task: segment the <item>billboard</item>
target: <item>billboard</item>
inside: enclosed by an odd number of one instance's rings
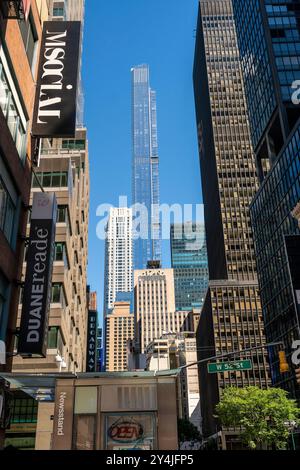
[[[32,135],[36,137],[67,137],[71,138],[75,136],[76,122],[76,110],[79,66],[81,27],[81,21],[53,21],[49,22],[44,22],[36,91],[32,129]]]
[[[88,315],[87,341],[86,367],[86,372],[96,372],[96,368],[97,336],[97,311],[89,310]]]
[[[27,256],[27,263],[22,306],[22,311],[18,345],[18,354],[25,356],[30,356],[45,357],[47,346],[48,320],[51,297],[53,261],[55,248],[55,234],[57,211],[57,207],[55,194],[41,193],[34,193],[33,200],[30,234]]]

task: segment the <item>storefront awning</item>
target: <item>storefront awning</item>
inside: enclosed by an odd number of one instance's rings
[[[180,369],[172,369],[174,370],[156,371],[142,371],[120,372],[103,372],[99,373],[95,372],[87,373],[80,373],[76,374],[70,373],[42,374],[0,373],[0,377],[1,377],[10,383],[11,391],[20,390],[27,394],[36,400],[43,401],[53,402],[55,397],[55,387],[57,379],[79,379],[81,380],[95,378],[135,378],[139,377],[142,378],[176,376],[180,373]]]

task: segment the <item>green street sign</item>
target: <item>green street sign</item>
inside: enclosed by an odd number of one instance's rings
[[[250,360],[240,360],[242,361],[224,362],[214,363],[210,363],[207,365],[208,369],[208,373],[214,373],[230,371],[252,370],[252,361]]]

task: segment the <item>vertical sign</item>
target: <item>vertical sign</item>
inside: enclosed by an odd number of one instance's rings
[[[97,311],[89,310],[88,315],[87,341],[87,345],[86,366],[86,372],[96,372],[96,354],[97,350],[96,346],[97,338]]]
[[[74,399],[74,395],[75,389],[73,380],[67,379],[69,380],[58,380],[56,383],[55,402],[54,421],[53,429],[52,450],[71,450],[72,448],[73,415]]]
[[[44,23],[35,100],[32,129],[32,135],[36,137],[74,137],[76,126],[76,111],[80,48],[81,26],[81,21],[53,21]]]
[[[24,291],[21,321],[18,346],[18,353],[24,356],[32,356],[45,357],[47,346],[48,320],[51,296],[53,262],[55,247],[55,234],[57,211],[57,207],[55,194],[41,193],[34,193],[33,202],[30,235],[27,257],[27,264]]]

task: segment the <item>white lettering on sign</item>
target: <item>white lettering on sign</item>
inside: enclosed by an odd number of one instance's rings
[[[34,269],[32,281],[30,304],[29,320],[28,327],[27,342],[32,343],[38,343],[40,340],[40,330],[45,286],[46,263],[48,247],[48,238],[49,232],[45,229],[36,229],[36,238],[30,242],[36,249]]]
[[[57,433],[58,436],[64,436],[64,422],[65,406],[66,392],[61,392],[59,398],[58,416]]]
[[[63,87],[63,81],[64,61],[66,52],[64,48],[66,47],[67,30],[61,33],[51,32],[47,31],[47,36],[44,55],[45,61],[43,68],[42,80],[46,77],[53,77],[52,83],[48,84],[42,84],[40,88],[39,104],[38,109],[38,118],[37,122],[40,124],[47,124],[46,118],[53,117],[60,119],[61,115],[61,110],[59,106],[58,109],[46,109],[51,106],[56,105],[60,105],[62,101],[61,97],[49,97],[47,93],[48,91],[59,90],[61,91]]]

